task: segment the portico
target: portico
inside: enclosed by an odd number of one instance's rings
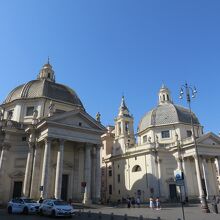
[[[31,186],[30,195],[33,198],[49,198],[54,197],[60,199],[73,199],[87,204],[100,199],[100,185],[101,181],[100,162],[100,149],[101,143],[99,137],[104,128],[102,125],[91,118],[84,112],[77,110],[62,115],[62,117],[54,115],[47,120],[36,125],[34,132],[36,133],[35,142],[29,144],[31,147],[28,155],[24,185],[24,195],[28,195],[28,186]],[[65,124],[65,122],[70,122],[75,123],[76,118],[81,121],[81,126],[77,126],[74,124]],[[56,122],[60,120],[63,121],[62,127]],[[86,188],[82,187],[82,182],[86,182]],[[30,132],[28,128],[26,132]],[[38,147],[32,147],[36,145]]]
[[[195,147],[193,143],[188,140],[192,138],[189,138],[181,142],[181,153],[174,153],[177,161],[178,167],[183,170],[184,174],[185,183],[186,195],[192,198],[197,196],[198,194],[200,198],[204,190],[207,199],[211,199],[214,195],[218,195],[219,191],[217,177],[218,167],[216,164],[220,155],[220,146],[219,137],[214,134],[210,132],[204,135],[197,139],[198,149],[198,157],[196,157],[195,151]],[[181,156],[181,160],[178,159],[177,155]],[[200,179],[202,179],[202,184],[200,180]],[[215,171],[217,167],[217,172]],[[196,162],[199,161],[199,163]]]

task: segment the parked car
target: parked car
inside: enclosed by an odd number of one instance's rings
[[[9,214],[16,213],[24,213],[22,214],[37,213],[39,210],[40,204],[36,201],[32,199],[28,198],[20,197],[22,198],[15,198],[9,201],[8,203],[7,210]]]
[[[53,199],[46,199],[41,205],[39,209],[40,214],[45,215],[49,215],[54,217],[59,216],[68,216],[70,217],[75,214],[73,213],[75,212],[72,206],[66,202],[61,200]]]

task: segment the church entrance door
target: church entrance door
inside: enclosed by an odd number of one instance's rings
[[[69,176],[65,174],[63,174],[62,176],[62,180],[61,195],[61,199],[67,201],[68,186],[68,178]]]
[[[20,197],[21,197],[22,191],[22,181],[14,181],[13,196],[13,198]]]
[[[170,196],[171,201],[176,201],[177,199],[177,195],[176,184],[169,184]]]

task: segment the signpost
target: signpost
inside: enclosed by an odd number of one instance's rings
[[[175,170],[174,171],[174,175],[175,181],[177,186],[179,186],[180,192],[180,201],[182,209],[183,220],[185,220],[184,208],[182,198],[182,186],[184,186],[184,176],[183,171],[182,171],[179,169]]]

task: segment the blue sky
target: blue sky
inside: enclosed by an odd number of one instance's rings
[[[73,88],[80,97],[88,113],[95,117],[96,112],[101,111],[103,125],[114,124],[113,118],[117,115],[122,94],[124,94],[129,108],[135,119],[135,131],[140,118],[158,103],[157,93],[162,83],[171,89],[174,103],[186,106],[186,101],[177,99],[180,87],[186,80],[189,84],[197,86],[198,95],[192,104],[193,110],[199,118],[206,131],[212,131],[216,133],[220,131],[220,118],[219,114],[220,102],[219,82],[220,78],[220,1],[216,0],[209,1],[197,0],[174,1],[168,0],[164,1],[150,0],[65,0],[21,0],[17,1],[3,0],[0,3],[0,69],[1,83],[0,96],[1,102],[15,86],[36,78],[39,71],[49,56],[56,74],[56,80]]]

